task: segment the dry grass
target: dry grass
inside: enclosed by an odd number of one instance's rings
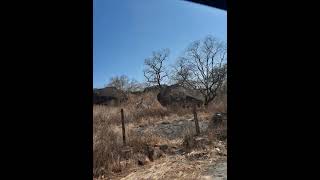
[[[94,176],[107,175],[105,174],[116,173],[121,172],[125,167],[121,162],[125,160],[125,158],[121,151],[124,147],[122,140],[122,133],[120,128],[116,126],[103,123],[100,123],[96,128],[93,139],[94,143],[93,144],[93,172]],[[136,159],[139,154],[145,154],[144,150],[146,146],[150,145],[157,144],[161,141],[158,136],[152,135],[147,135],[141,136],[128,128],[127,136],[127,145],[132,148],[131,164],[135,163],[137,159]]]
[[[151,92],[138,95],[130,94],[127,102],[119,106],[101,106],[97,105],[93,106],[93,173],[95,177],[102,175],[106,175],[121,172],[129,166],[135,165],[136,159],[144,155],[144,148],[149,145],[168,143],[167,139],[161,139],[160,137],[153,134],[146,134],[142,136],[131,130],[133,125],[150,124],[160,121],[158,120],[170,120],[182,116],[192,116],[192,112],[190,109],[174,108],[168,108],[164,107],[157,101],[156,94]],[[123,163],[124,157],[120,150],[123,148],[120,115],[120,109],[123,108],[124,112],[126,125],[127,145],[132,147],[133,154],[129,160],[129,163]],[[208,110],[199,110],[198,118],[206,118],[214,112],[224,111],[224,103],[209,105]],[[187,134],[192,134],[190,130],[186,130]]]
[[[218,139],[216,140],[226,141],[227,139],[227,123],[225,122],[224,121],[221,125],[211,131],[211,132],[213,136],[213,138]]]
[[[121,163],[124,158],[120,150],[123,149],[122,134],[120,127],[120,109],[123,108],[125,115],[125,119],[127,126],[127,145],[132,147],[133,152],[132,159],[144,153],[144,147],[152,144],[156,144],[160,142],[160,138],[152,134],[141,136],[130,129],[130,124],[137,123],[148,120],[154,120],[165,117],[169,112],[156,101],[154,101],[155,95],[151,93],[147,93],[142,96],[134,95],[130,95],[128,102],[118,107],[110,106],[93,106],[93,172],[94,176],[98,176],[107,174],[120,172],[126,167]]]

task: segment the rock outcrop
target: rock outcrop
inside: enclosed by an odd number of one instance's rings
[[[203,105],[204,100],[202,96],[198,91],[184,87],[180,85],[175,84],[170,86],[164,87],[161,88],[159,93],[157,96],[158,101],[164,106],[179,106],[184,108],[188,108],[193,106],[193,104],[195,104],[199,107]]]
[[[117,105],[127,100],[127,98],[126,94],[122,91],[114,87],[104,87],[106,88],[99,89],[95,89],[93,92],[93,104],[98,104],[113,105]]]

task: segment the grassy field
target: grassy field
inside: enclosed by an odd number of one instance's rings
[[[192,109],[174,108],[168,108],[164,107],[157,101],[155,93],[150,92],[139,95],[130,94],[127,102],[119,106],[105,106],[93,105],[93,171],[94,177],[111,176],[115,174],[124,173],[131,169],[139,166],[137,162],[147,156],[146,151],[146,147],[151,146],[155,146],[160,144],[164,144],[172,146],[182,147],[187,140],[188,137],[192,137],[192,133],[186,129],[185,132],[185,138],[181,139],[169,140],[168,138],[162,137],[154,133],[146,131],[142,134],[136,131],[137,128],[144,126],[148,129],[156,128],[155,124],[163,123],[165,125],[177,119],[193,119]],[[215,112],[226,112],[226,99],[213,103],[206,109],[203,108],[198,110],[198,116],[200,121],[210,121],[210,119]],[[126,161],[121,150],[123,149],[120,112],[120,108],[124,109],[126,129],[127,144],[132,150],[132,154]],[[210,135],[209,133],[205,135]]]

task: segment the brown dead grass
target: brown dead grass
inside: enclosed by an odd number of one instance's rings
[[[136,158],[142,155],[143,157],[144,150],[143,152],[144,146],[158,144],[168,144],[168,140],[162,139],[158,136],[151,134],[140,135],[131,130],[131,126],[145,124],[151,124],[163,120],[170,120],[179,118],[177,117],[186,116],[193,117],[191,109],[185,109],[177,107],[175,108],[168,108],[164,107],[157,101],[156,94],[151,92],[138,95],[130,94],[127,102],[117,107],[111,106],[105,106],[93,105],[93,171],[94,177],[122,172],[127,168],[131,166],[135,166]],[[126,125],[126,129],[127,145],[133,148],[133,153],[130,160],[124,163],[124,157],[120,150],[123,148],[121,127],[120,110],[122,108],[124,109],[124,113]],[[220,103],[214,103],[210,104],[207,110],[199,109],[198,116],[201,119],[209,120],[209,117],[215,112],[222,112],[226,110],[224,102]]]
[[[118,173],[122,171],[126,168],[128,168],[120,163],[125,160],[125,158],[121,151],[124,147],[122,140],[122,133],[120,128],[116,126],[103,123],[100,123],[94,132],[93,141],[93,172],[94,176],[98,176],[113,173]],[[149,145],[157,144],[161,141],[159,137],[154,135],[147,135],[141,136],[133,131],[129,127],[127,130],[127,146],[132,147],[132,152],[131,161],[130,165],[134,165],[137,159],[135,158],[140,154],[145,153],[144,148]]]
[[[93,106],[93,173],[95,177],[102,175],[121,172],[123,169],[127,168],[127,164],[123,165],[122,161],[125,160],[121,151],[123,148],[120,113],[120,109],[123,108],[126,122],[126,129],[127,145],[133,148],[132,162],[137,156],[144,153],[143,148],[148,145],[160,143],[160,138],[152,134],[141,136],[132,131],[130,127],[134,123],[138,124],[144,121],[154,122],[158,119],[168,115],[169,111],[158,103],[158,101],[154,101],[155,95],[151,93],[147,93],[142,96],[130,95],[128,102],[127,102],[119,107],[109,106]]]

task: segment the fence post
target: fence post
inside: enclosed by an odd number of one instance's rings
[[[122,108],[121,110],[121,114],[122,128],[123,141],[124,147],[126,144],[125,129],[124,118],[124,113]]]
[[[196,135],[199,135],[200,134],[200,130],[197,116],[196,108],[196,104],[194,104],[193,107],[193,111],[195,124],[196,130]]]

